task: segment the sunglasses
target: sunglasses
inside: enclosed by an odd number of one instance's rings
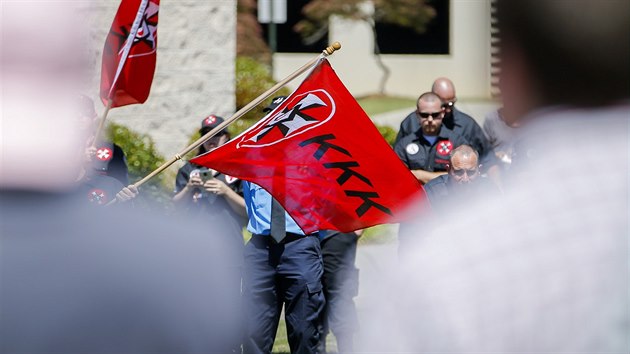
[[[421,118],[426,119],[429,117],[431,117],[434,119],[441,119],[441,116],[442,112],[435,112],[431,113],[425,112],[417,112],[417,113]]]
[[[457,170],[453,169],[452,172],[455,176],[462,177],[465,173],[467,176],[471,176],[474,175],[478,173],[478,169],[476,168],[472,169],[461,169]]]

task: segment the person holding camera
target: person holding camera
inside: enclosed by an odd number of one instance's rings
[[[227,262],[223,262],[221,271],[228,285],[223,289],[230,298],[237,299],[241,297],[241,281],[243,262],[243,228],[247,219],[245,204],[242,194],[241,180],[189,162],[180,168],[177,175],[173,200],[176,207],[187,216],[198,220],[207,227],[198,230],[219,245],[225,245],[224,251],[229,255],[225,257]],[[233,338],[226,339],[231,343],[230,352],[239,353],[242,340],[242,323],[241,306],[240,301],[231,304],[229,312],[233,314],[235,321],[229,323],[239,328],[229,328],[229,332],[234,334]],[[228,142],[230,138],[229,132],[225,129],[206,141],[199,147],[198,156],[205,153]],[[202,120],[199,132],[202,136],[224,122],[224,118],[214,115],[210,115]]]
[[[211,216],[211,220],[218,217],[224,220],[232,220],[233,228],[242,241],[242,229],[246,216],[245,204],[242,195],[241,180],[201,166],[196,165],[187,161],[179,170],[176,178],[175,193],[173,200],[177,206],[191,213],[197,213],[206,217]],[[230,138],[228,130],[223,130],[205,142],[199,147],[198,154],[200,155],[226,143]],[[203,135],[207,133],[223,122],[223,118],[215,115],[211,115],[203,119],[199,133]]]

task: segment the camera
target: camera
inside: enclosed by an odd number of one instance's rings
[[[216,171],[209,169],[203,169],[199,172],[202,180],[205,181],[213,179],[216,174]]]

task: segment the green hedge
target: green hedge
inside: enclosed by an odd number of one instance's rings
[[[109,139],[122,148],[126,156],[129,175],[130,183],[134,183],[146,176],[164,163],[166,159],[157,152],[153,141],[150,136],[138,133],[122,125],[116,123],[110,122],[107,127],[106,135]],[[146,206],[153,204],[160,206],[167,209],[171,207],[171,192],[172,188],[167,181],[165,173],[163,172],[154,177],[140,187],[140,198],[135,199],[134,203]]]

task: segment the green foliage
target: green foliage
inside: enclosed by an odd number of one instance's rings
[[[379,225],[365,229],[362,235],[359,239],[359,245],[376,244],[384,244],[393,243],[397,241],[398,226],[395,224],[382,224],[384,225]]]
[[[378,114],[408,108],[411,112],[415,107],[416,103],[416,99],[412,98],[397,97],[376,95],[362,97],[356,100],[366,113],[371,117]]]
[[[256,0],[237,0],[237,55],[251,57],[263,63],[271,64],[271,52],[263,37],[263,31],[261,26],[257,19],[256,13],[257,9],[257,4]]]
[[[236,108],[239,109],[245,106],[274,85],[276,83],[273,79],[269,67],[249,57],[239,56],[236,61]],[[260,105],[249,112],[244,116],[231,125],[228,129],[233,136],[239,134],[261,118],[264,114],[261,110],[270,103],[273,97],[280,96],[287,96],[291,92],[285,87],[278,91]]]
[[[393,146],[397,133],[397,131],[391,127],[387,126],[376,125],[376,126],[380,133],[390,146]]]
[[[153,171],[164,163],[165,159],[156,151],[153,140],[147,134],[140,134],[122,125],[110,122],[107,127],[107,137],[122,148],[126,156],[130,182],[135,183]],[[161,173],[151,179],[140,187],[141,192],[140,197],[134,202],[137,204],[142,204],[146,205],[156,203],[166,208],[170,208],[170,186],[167,185],[165,173]]]

